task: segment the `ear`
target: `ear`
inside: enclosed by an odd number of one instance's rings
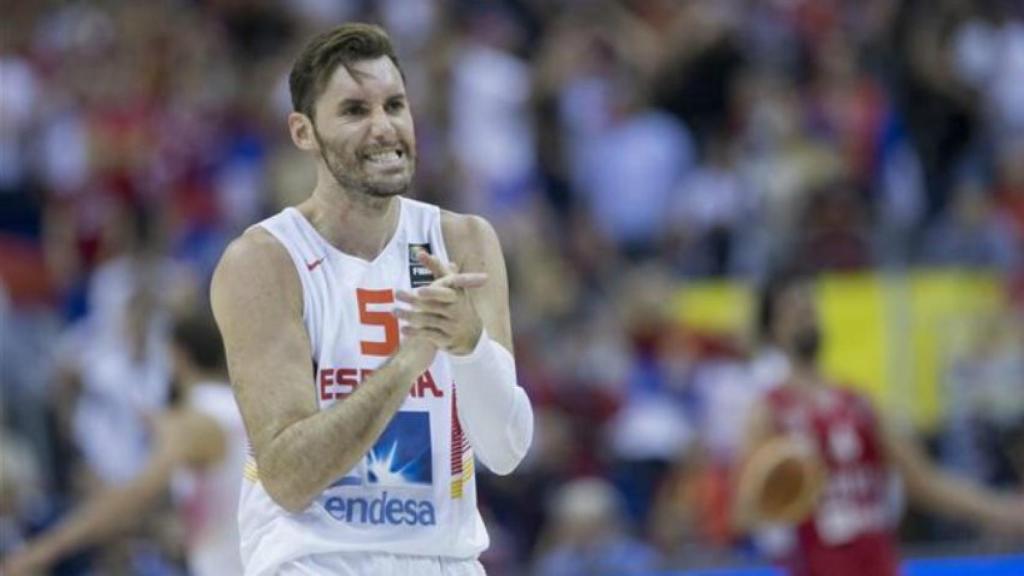
[[[317,151],[319,148],[317,140],[314,133],[315,129],[311,119],[305,114],[298,112],[291,112],[288,117],[288,124],[291,137],[294,143],[299,149],[307,151]]]

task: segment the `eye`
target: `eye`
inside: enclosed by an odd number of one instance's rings
[[[361,116],[367,114],[367,109],[365,105],[361,104],[348,104],[343,106],[340,113],[344,116]]]
[[[402,111],[405,107],[405,103],[404,99],[397,98],[387,101],[386,108],[387,112],[392,113],[396,113]]]

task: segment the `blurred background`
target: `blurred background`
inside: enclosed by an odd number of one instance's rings
[[[824,364],[830,377],[868,393],[881,413],[918,437],[942,467],[1007,491],[1024,488],[1024,4],[1015,0],[462,0],[158,0],[4,2],[0,29],[0,553],[51,523],[98,486],[130,479],[147,454],[146,416],[169,402],[168,319],[205,302],[211,272],[227,242],[252,223],[306,197],[314,181],[313,164],[290,143],[284,117],[291,110],[286,77],[301,46],[315,33],[350,18],[380,23],[391,33],[405,70],[420,145],[415,197],[490,218],[502,239],[510,274],[519,377],[534,402],[538,429],[529,459],[509,478],[479,474],[481,505],[493,539],[484,559],[492,574],[562,574],[572,550],[589,550],[579,562],[617,562],[643,572],[768,564],[781,545],[737,535],[729,526],[730,482],[746,407],[774,375],[770,344],[757,336],[754,305],[758,284],[777,266],[797,262],[814,271],[825,333]],[[99,564],[117,573],[181,574],[182,529],[170,513],[148,517],[143,533],[61,565],[60,574],[84,574]],[[908,511],[896,492],[893,507],[906,557],[1020,552],[1022,547],[963,526]]]

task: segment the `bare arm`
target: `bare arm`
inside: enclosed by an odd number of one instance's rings
[[[997,530],[1024,535],[1024,498],[996,493],[969,481],[950,474],[935,466],[917,444],[909,438],[896,432],[890,427],[882,425],[882,435],[887,453],[904,480],[911,501],[935,513],[967,521]]]
[[[133,527],[136,523],[166,489],[174,470],[183,465],[204,466],[222,459],[225,441],[223,431],[211,417],[193,410],[181,409],[162,415],[156,423],[157,441],[153,454],[141,473],[126,485],[105,490],[90,500],[55,529],[29,544],[27,548],[12,557],[5,563],[3,573],[14,575],[40,570],[81,549],[108,539]]]
[[[776,435],[772,425],[769,413],[763,404],[757,401],[752,408],[745,423],[744,439],[736,464],[734,472],[734,497],[732,509],[732,520],[735,527],[741,530],[749,530],[757,525],[761,521],[756,512],[755,500],[757,496],[756,489],[752,484],[747,465],[754,453]]]
[[[294,266],[284,248],[268,232],[256,229],[236,240],[226,251],[214,275],[211,293],[213,310],[224,341],[231,381],[255,453],[261,483],[275,502],[290,512],[299,512],[334,481],[352,469],[359,459],[367,452],[406,397],[414,380],[431,364],[437,349],[422,337],[405,339],[397,352],[350,396],[326,410],[319,412],[314,390],[310,344],[303,324],[301,287]]]

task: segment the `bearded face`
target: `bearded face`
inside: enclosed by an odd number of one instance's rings
[[[819,319],[812,290],[808,284],[797,284],[784,291],[778,298],[777,304],[778,314],[775,331],[777,339],[782,347],[798,360],[807,364],[815,364],[820,351],[822,338]]]
[[[357,62],[347,67],[339,66],[316,104],[314,133],[322,160],[330,173],[342,188],[351,193],[381,198],[404,194],[410,189],[415,168],[415,138],[413,122],[408,106],[401,74],[389,58],[381,57],[377,59]]]

